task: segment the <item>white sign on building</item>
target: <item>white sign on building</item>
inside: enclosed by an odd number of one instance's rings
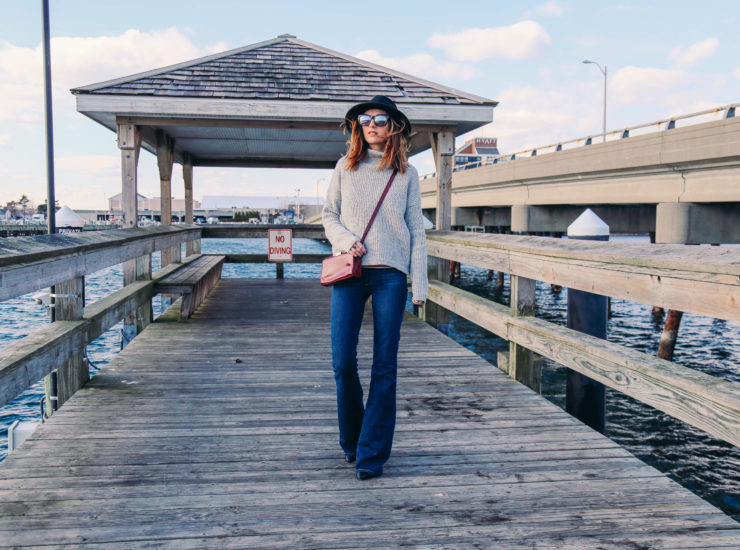
[[[288,262],[292,261],[292,229],[268,229],[268,261]]]

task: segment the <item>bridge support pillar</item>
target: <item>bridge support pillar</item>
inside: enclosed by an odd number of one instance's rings
[[[656,219],[655,242],[661,244],[740,244],[740,203],[680,203],[659,203],[656,208]]]
[[[530,211],[532,207],[525,205],[513,205],[511,208],[511,231],[515,233],[525,233],[531,231],[530,226]]]

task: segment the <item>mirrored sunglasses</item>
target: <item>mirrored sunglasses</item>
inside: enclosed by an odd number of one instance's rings
[[[377,127],[383,127],[387,125],[390,120],[390,115],[386,114],[377,114],[372,116],[367,114],[361,114],[357,117],[358,123],[362,126],[368,126],[372,120]]]

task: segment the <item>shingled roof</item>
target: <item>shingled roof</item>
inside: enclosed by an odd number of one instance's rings
[[[496,104],[496,102],[426,81],[300,40],[291,35],[282,35],[275,39],[183,63],[119,79],[74,89],[72,93],[80,93],[252,99],[334,100],[360,102],[373,95],[383,94],[397,102],[471,104]]]
[[[126,77],[73,89],[81,112],[113,130],[122,117],[138,125],[164,129],[174,137],[181,153],[188,152],[197,165],[285,165],[285,160],[294,165],[330,166],[343,153],[345,140],[338,128],[345,112],[351,105],[379,94],[391,97],[411,120],[417,139],[412,141],[412,153],[428,148],[428,140],[423,134],[444,127],[460,134],[491,121],[495,101],[437,84],[303,41],[291,35],[282,35],[274,39],[210,56]],[[276,147],[280,142],[291,141],[295,147],[282,150],[254,147],[261,138]],[[151,144],[144,133],[144,147],[151,149]],[[225,131],[225,127],[241,129],[237,133]],[[245,141],[237,147],[234,140]],[[306,146],[307,140],[317,147]]]

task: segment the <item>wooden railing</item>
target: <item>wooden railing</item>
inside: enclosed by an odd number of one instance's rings
[[[511,343],[506,369],[511,377],[527,382],[533,351],[729,442],[740,446],[740,390],[736,384],[538,319],[531,314],[536,280],[637,302],[734,321],[740,320],[740,257],[733,247],[689,247],[682,245],[638,245],[473,233],[428,231],[428,255],[511,274],[511,307],[507,307],[438,281],[430,281],[429,300],[497,334]],[[66,235],[56,235],[0,241],[0,301],[81,277],[109,266],[145,257],[154,251],[177,247],[183,242],[197,242],[200,237],[225,238],[266,237],[266,226],[233,225],[208,227],[152,227]],[[52,371],[66,363],[106,330],[151,302],[154,284],[182,264],[171,264],[145,280],[138,280],[86,307],[74,319],[59,320],[0,350],[0,406]],[[321,226],[292,226],[294,237],[325,238]],[[227,254],[227,262],[267,262],[266,254]],[[295,255],[295,262],[319,263],[323,254]],[[198,255],[185,258],[186,263]]]
[[[53,371],[67,366],[70,361],[80,362],[85,346],[123,319],[130,317],[143,307],[150,309],[154,286],[156,282],[182,265],[178,263],[169,265],[153,275],[147,272],[143,280],[136,280],[88,306],[84,306],[84,277],[99,270],[125,262],[149,265],[151,252],[180,247],[183,242],[198,242],[201,230],[194,226],[161,226],[69,234],[59,234],[13,239],[0,239],[0,301],[56,285],[57,320],[0,350],[0,407]],[[69,382],[67,387],[60,390],[66,398],[77,389],[74,382]],[[192,261],[196,255],[185,258],[184,262]]]
[[[56,285],[57,320],[0,350],[0,407],[42,378],[59,369],[66,372],[71,361],[79,362],[86,346],[123,319],[143,330],[146,325],[146,310],[150,313],[155,284],[183,265],[199,257],[201,237],[218,238],[266,238],[268,228],[291,229],[295,238],[325,239],[322,225],[275,225],[231,224],[212,226],[158,226],[67,234],[57,234],[14,239],[0,239],[0,302]],[[83,298],[84,277],[102,269],[123,263],[129,282],[121,289],[85,307]],[[83,384],[86,365],[80,364],[81,375],[68,374],[58,396],[60,404]],[[166,250],[175,262],[151,275],[151,253]],[[226,261],[232,263],[268,263],[267,254],[228,254]],[[294,256],[293,263],[319,263],[325,254],[303,254]],[[183,242],[187,243],[188,256],[179,262],[180,248]],[[278,263],[278,276],[282,276],[283,263]]]
[[[322,224],[272,224],[268,225],[248,224],[218,224],[216,225],[207,225],[201,226],[202,234],[202,238],[268,238],[268,229],[290,229],[293,233],[293,238],[326,239]]]
[[[510,342],[507,370],[511,378],[529,380],[532,352],[552,360],[735,445],[740,445],[740,386],[682,366],[524,314],[520,304],[534,303],[534,281],[538,280],[602,295],[734,321],[740,320],[740,253],[733,247],[690,247],[683,245],[647,245],[459,232],[429,231],[427,242],[430,256],[509,273],[511,278],[511,306],[507,307],[439,281],[430,281],[429,300],[473,322]]]

